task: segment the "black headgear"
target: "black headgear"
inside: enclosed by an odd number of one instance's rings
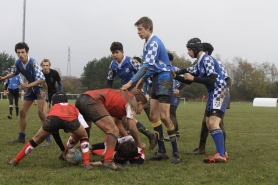
[[[193,38],[189,40],[186,46],[186,47],[191,49],[194,53],[194,58],[197,58],[197,54],[201,51],[203,51],[203,46],[201,40],[198,38]]]
[[[68,102],[68,99],[65,93],[61,92],[58,92],[54,94],[51,99],[52,105],[54,105],[58,103],[61,103]]]

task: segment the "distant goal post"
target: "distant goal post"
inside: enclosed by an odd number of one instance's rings
[[[180,101],[183,101],[184,106],[185,104],[185,98],[180,98]]]

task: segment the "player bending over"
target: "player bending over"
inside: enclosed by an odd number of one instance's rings
[[[74,105],[67,103],[68,99],[64,93],[59,92],[54,94],[52,98],[52,106],[46,119],[44,123],[37,133],[21,150],[14,159],[11,160],[7,163],[13,166],[18,165],[20,161],[36,147],[43,142],[45,138],[51,134],[51,133],[56,132],[60,129],[62,129],[66,132],[71,132],[80,139],[81,148],[82,154],[82,158],[84,165],[85,169],[92,169],[92,166],[90,164],[90,160],[89,145],[88,136],[84,128],[78,120],[79,113],[78,109],[74,107]],[[67,149],[64,152],[64,159],[66,154]]]

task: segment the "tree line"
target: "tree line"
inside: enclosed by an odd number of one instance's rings
[[[230,91],[231,97],[231,101],[251,101],[256,97],[261,97],[278,98],[278,71],[276,65],[267,62],[259,63],[250,63],[247,59],[243,59],[239,57],[235,57],[232,61],[222,61],[220,55],[216,55],[216,58],[220,60],[226,68],[227,71],[232,81]],[[63,86],[66,93],[79,94],[87,90],[92,90],[106,87],[108,69],[110,64],[113,59],[111,55],[90,61],[83,67],[83,72],[80,78],[65,76],[62,77]],[[188,100],[199,101],[203,95],[207,96],[207,91],[203,84],[192,83],[191,85],[186,85],[181,92],[181,96]],[[13,65],[16,58],[4,52],[0,54],[0,71],[1,75],[6,75],[9,71],[9,67]],[[178,56],[174,51],[170,51],[174,56],[173,65],[178,67],[181,69],[188,67],[194,64],[183,56]],[[120,88],[122,85],[120,80],[117,76],[113,84],[113,88]],[[2,82],[0,85],[0,91],[4,91],[4,86]],[[59,72],[61,70],[55,69]]]

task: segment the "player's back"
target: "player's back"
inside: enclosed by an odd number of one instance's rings
[[[120,118],[124,117],[126,114],[126,104],[134,98],[133,94],[127,91],[123,91],[119,90],[106,88],[107,89],[102,89],[87,91],[84,93],[82,94],[87,94],[91,96],[93,99],[99,103],[103,104],[104,106],[111,116],[115,117]]]
[[[48,114],[47,117],[54,116],[61,118],[63,120],[65,120],[70,121],[78,118],[79,112],[77,108],[73,105],[68,103],[58,103],[54,105],[50,108],[50,109]]]

